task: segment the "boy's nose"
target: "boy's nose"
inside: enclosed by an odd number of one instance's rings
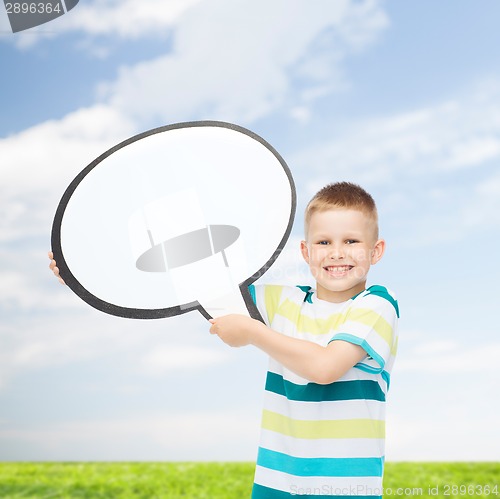
[[[329,258],[334,259],[343,259],[344,257],[344,253],[342,248],[341,247],[337,247],[332,245],[330,249],[329,256]]]

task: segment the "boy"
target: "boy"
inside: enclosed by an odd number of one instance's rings
[[[385,400],[397,345],[396,325],[399,314],[397,301],[382,285],[365,288],[368,271],[384,254],[385,242],[378,237],[377,210],[372,197],[360,187],[352,183],[342,182],[328,185],[317,193],[307,206],[305,214],[305,240],[301,242],[301,252],[316,282],[316,289],[304,286],[294,288],[272,285],[250,287],[251,292],[265,323],[235,314],[212,319],[210,331],[231,346],[254,345],[270,355],[270,363],[266,382],[261,437],[252,496],[256,499],[279,499],[298,496],[311,498],[345,496],[381,499],[385,435]],[[50,253],[53,274],[60,276]]]
[[[369,268],[383,257],[386,242],[378,237],[377,210],[372,197],[360,187],[352,183],[342,182],[328,185],[318,192],[308,204],[305,214],[305,240],[301,242],[301,252],[316,282],[316,290],[302,286],[294,288],[271,285],[250,287],[252,294],[265,323],[241,315],[228,315],[211,320],[210,332],[217,335],[230,346],[255,345],[271,357],[266,381],[262,427],[252,498],[321,497],[349,496],[378,498],[382,496],[385,432],[385,400],[397,345],[396,325],[399,314],[397,300],[382,286],[365,287]]]

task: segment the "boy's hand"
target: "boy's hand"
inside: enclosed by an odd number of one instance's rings
[[[59,273],[59,269],[56,265],[56,261],[54,260],[53,253],[49,251],[48,256],[51,261],[49,265],[49,267],[57,278],[58,278],[59,282],[64,285],[65,284],[64,280],[60,277]]]
[[[209,333],[218,335],[225,344],[234,347],[240,347],[245,346],[251,343],[253,334],[256,329],[262,323],[245,315],[234,314],[231,314],[214,319],[210,319],[209,321],[212,325]]]

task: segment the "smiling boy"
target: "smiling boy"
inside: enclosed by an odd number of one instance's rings
[[[261,436],[252,495],[254,499],[280,499],[288,497],[320,497],[351,496],[370,498],[381,498],[385,437],[385,401],[397,346],[398,303],[384,286],[366,287],[368,270],[384,255],[385,241],[379,238],[377,210],[372,197],[356,184],[341,182],[327,185],[312,198],[305,211],[305,240],[301,242],[301,252],[316,282],[315,290],[307,286],[290,287],[273,285],[251,286],[251,292],[265,323],[244,316],[228,315],[211,320],[210,332],[217,335],[230,346],[254,345],[271,356],[266,382]]]
[[[261,436],[252,495],[253,499],[280,499],[299,496],[311,498],[347,496],[381,499],[385,446],[385,402],[397,347],[398,302],[384,286],[366,286],[368,270],[382,258],[385,248],[385,240],[379,239],[377,210],[372,197],[359,186],[344,181],[326,186],[313,197],[305,211],[305,240],[301,242],[301,252],[316,282],[315,290],[308,286],[291,287],[272,285],[250,286],[251,292],[265,323],[240,315],[228,315],[211,320],[211,332],[233,347],[253,344],[269,355],[270,359],[266,381]],[[63,284],[53,255],[49,253],[50,267]]]

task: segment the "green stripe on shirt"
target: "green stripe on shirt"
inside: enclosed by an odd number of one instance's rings
[[[285,396],[290,400],[298,401],[311,402],[348,400],[370,400],[385,401],[385,395],[377,381],[371,380],[361,380],[337,381],[334,383],[324,385],[311,382],[305,385],[296,384],[290,381],[286,380],[280,375],[269,371],[267,374],[265,389],[270,392]]]
[[[358,494],[358,487],[352,487],[352,495],[349,493],[351,488],[347,488],[339,490],[336,488],[330,487],[326,485],[305,489],[300,488],[292,485],[290,488],[290,492],[272,489],[254,482],[251,499],[291,499],[295,498],[308,499],[345,499],[348,497],[356,497],[356,499],[382,499],[382,496],[378,495],[362,495]],[[334,494],[339,491],[342,495]],[[361,489],[365,489],[368,487],[361,487]]]
[[[382,457],[329,458],[320,457],[310,458],[291,456],[283,453],[260,447],[258,452],[257,465],[263,467],[297,476],[314,476],[357,477],[382,477],[384,461]]]

